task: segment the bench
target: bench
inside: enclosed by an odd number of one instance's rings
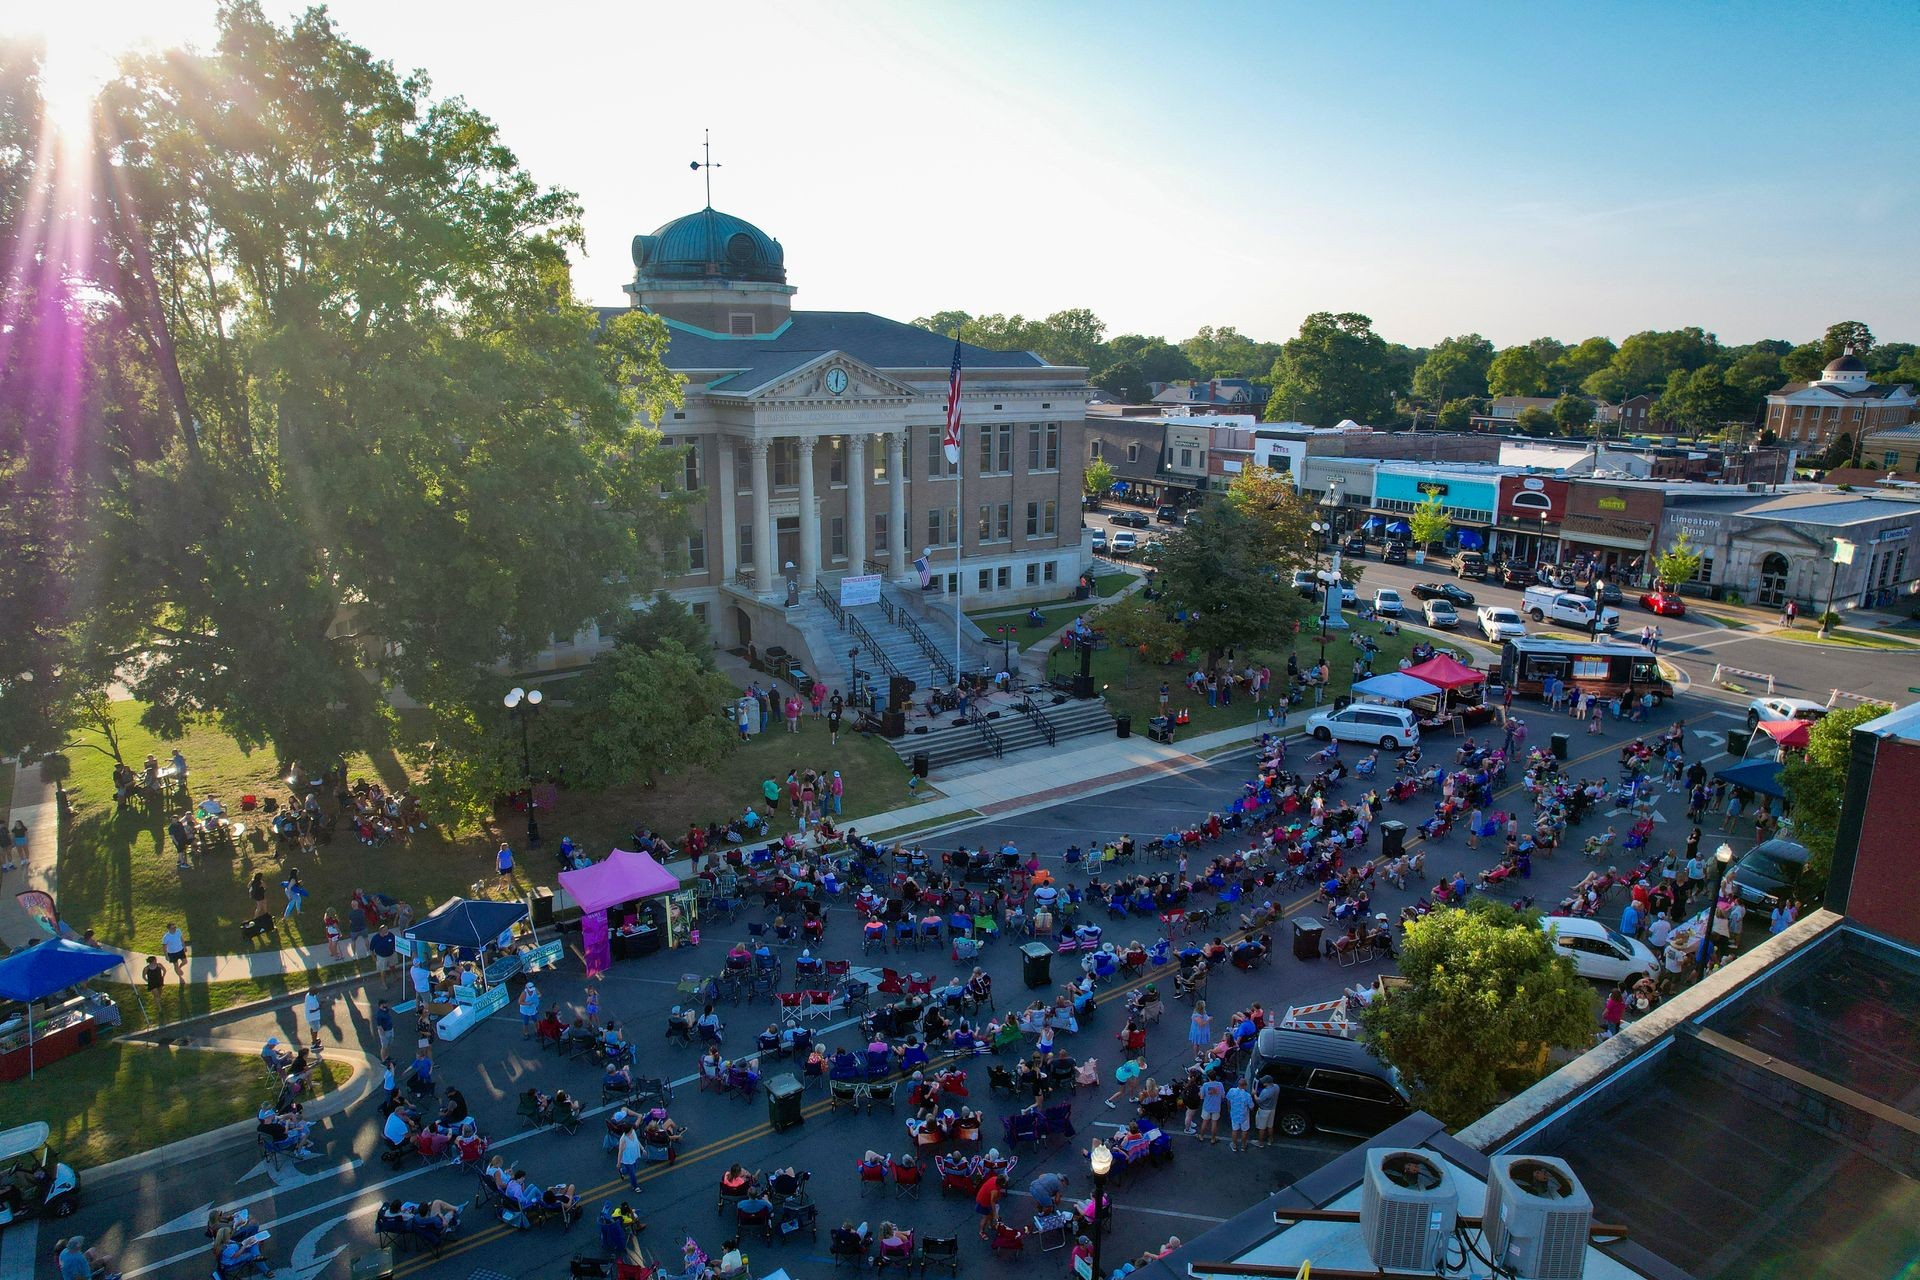
[[[561,941],[555,940],[532,948],[521,956],[521,968],[523,972],[531,974],[558,966],[563,957],[564,949]]]
[[[440,1018],[436,1025],[437,1037],[444,1042],[455,1041],[485,1018],[507,1006],[510,1001],[507,988],[503,985],[492,987],[480,994],[470,1003],[462,1003],[451,1012]]]

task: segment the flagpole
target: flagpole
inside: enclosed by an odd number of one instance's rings
[[[954,607],[955,611],[955,627],[954,632],[955,652],[954,667],[956,697],[960,691],[960,675],[962,668],[962,594],[964,587],[963,553],[966,520],[963,493],[964,463],[965,451],[963,447],[955,464],[956,514],[958,525],[956,529],[956,561]]]

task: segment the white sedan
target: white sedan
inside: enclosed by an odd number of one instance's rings
[[[1375,591],[1373,598],[1373,606],[1375,613],[1385,617],[1400,618],[1404,612],[1402,600],[1398,592],[1393,589],[1383,588]]]

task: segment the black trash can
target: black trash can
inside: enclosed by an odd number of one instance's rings
[[[1743,759],[1752,737],[1752,733],[1744,728],[1728,730],[1726,751],[1736,761]]]
[[[771,1078],[766,1084],[769,1112],[769,1122],[774,1132],[782,1132],[805,1123],[802,1097],[803,1089],[799,1081],[790,1073]]]
[[[1407,828],[1406,824],[1396,820],[1386,820],[1379,824],[1381,839],[1381,857],[1393,858],[1403,855]]]
[[[1556,732],[1551,735],[1550,744],[1552,753],[1555,759],[1566,762],[1570,757],[1570,739],[1568,734],[1563,732]]]
[[[1029,988],[1042,988],[1051,986],[1051,962],[1054,951],[1044,943],[1028,943],[1021,948],[1024,984]]]
[[[1316,960],[1321,957],[1322,949],[1323,926],[1318,920],[1294,920],[1293,955],[1298,960]]]
[[[930,770],[930,753],[926,751],[919,751],[912,754],[912,771],[916,777],[923,779],[928,777]]]
[[[1115,716],[1116,738],[1126,739],[1131,737],[1131,715],[1123,713]]]
[[[553,924],[554,910],[552,889],[540,885],[532,891],[529,902],[531,924],[536,929],[551,928]]]

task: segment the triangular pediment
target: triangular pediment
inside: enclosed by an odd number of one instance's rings
[[[758,387],[737,389],[744,397],[757,403],[801,401],[826,405],[862,402],[910,400],[920,395],[918,390],[842,352],[835,351],[824,353]]]

